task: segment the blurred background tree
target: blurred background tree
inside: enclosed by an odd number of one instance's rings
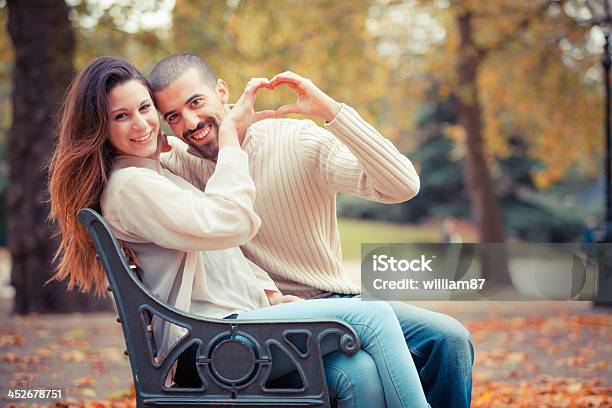
[[[589,18],[583,0],[537,0],[526,2],[507,0],[360,0],[349,2],[290,0],[212,0],[204,3],[194,0],[144,0],[137,3],[125,0],[69,0],[52,4],[69,16],[52,28],[59,33],[72,32],[75,38],[73,55],[63,50],[69,42],[40,54],[79,69],[95,56],[122,55],[148,74],[155,62],[169,53],[187,51],[203,55],[228,83],[234,99],[251,76],[271,76],[289,68],[309,78],[335,98],[353,105],[415,162],[421,174],[422,187],[418,197],[404,204],[385,206],[346,196],[340,196],[338,206],[340,215],[402,223],[423,223],[428,226],[450,215],[474,223],[476,241],[501,242],[508,236],[525,240],[559,242],[577,240],[587,215],[599,215],[601,184],[597,179],[601,154],[599,53],[602,39],[597,29],[576,22]],[[29,70],[20,66],[4,24],[0,36],[0,199],[8,183],[37,185],[40,192],[45,173],[10,151],[7,136],[11,122],[11,81]],[[46,132],[24,138],[27,150],[42,145],[48,154],[54,117],[50,103],[43,114]],[[257,108],[272,108],[294,99],[289,89],[260,96]],[[46,74],[45,91],[56,95],[67,86],[64,74]],[[20,273],[14,268],[14,276],[48,276],[50,268],[30,265]],[[64,35],[45,30],[37,43],[49,45]],[[22,203],[8,207],[9,220],[23,221]],[[44,221],[39,217],[19,227],[25,231]],[[8,13],[5,1],[0,0],[0,16],[7,23]],[[24,246],[14,247],[16,259],[26,259]],[[431,239],[432,234],[414,235],[413,240]],[[51,0],[36,3],[40,12]],[[21,178],[27,170],[38,177]]]
[[[375,24],[378,35],[393,51],[398,69],[404,70],[407,87],[403,93],[418,98],[435,86],[439,97],[452,100],[456,123],[449,123],[447,131],[461,149],[464,177],[480,242],[504,242],[506,234],[499,198],[503,192],[496,188],[505,176],[499,163],[512,154],[518,137],[524,141],[523,154],[536,159],[530,172],[538,188],[544,188],[562,179],[567,171],[577,166],[592,174],[594,153],[601,140],[598,136],[599,113],[595,84],[587,76],[588,70],[597,64],[588,51],[590,28],[576,23],[578,17],[585,9],[582,1],[540,0],[525,2],[498,0],[483,2],[474,0],[422,1],[390,2],[379,6],[380,23]],[[421,56],[417,59],[409,44],[420,36],[426,38],[428,45],[417,50]],[[391,24],[403,15],[406,25]],[[420,87],[411,86],[418,81],[426,83]],[[500,260],[490,260],[499,268]]]
[[[54,141],[56,116],[66,89],[73,73],[74,34],[68,18],[69,8],[62,0],[26,1],[8,0],[8,29],[13,46],[15,60],[13,72],[12,109],[12,120],[7,142],[9,174],[6,202],[8,216],[7,223],[8,245],[12,259],[11,282],[16,291],[14,311],[21,314],[44,311],[88,311],[103,308],[103,303],[75,293],[64,294],[63,285],[56,283],[44,285],[49,276],[50,266],[55,246],[47,219],[49,208],[46,192],[46,167]],[[61,292],[62,296],[53,296]]]

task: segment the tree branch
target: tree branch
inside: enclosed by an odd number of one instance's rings
[[[536,10],[534,14],[530,14],[525,16],[518,22],[514,28],[495,42],[487,47],[478,46],[479,58],[484,58],[493,51],[498,51],[506,47],[515,40],[531,25],[535,18],[543,16],[553,4],[559,4],[563,3],[563,0],[547,0]]]

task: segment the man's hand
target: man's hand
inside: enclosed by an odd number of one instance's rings
[[[268,298],[269,302],[271,306],[283,303],[289,303],[297,301],[305,300],[299,297],[291,295],[282,295],[279,291],[274,291],[264,290]]]
[[[285,84],[297,92],[298,96],[296,103],[282,106],[276,110],[277,117],[281,117],[291,113],[294,113],[318,117],[323,119],[328,122],[332,121],[340,110],[341,104],[330,97],[318,88],[314,84],[310,79],[304,78],[290,71],[286,71],[273,77],[270,81],[270,89],[274,89],[279,85]]]
[[[257,93],[260,89],[265,88],[270,89],[270,81],[266,78],[252,78],[247,84],[242,95],[229,111],[223,120],[221,126],[231,126],[235,128],[238,135],[242,138],[247,129],[251,124],[264,119],[276,117],[276,111],[272,110],[266,110],[258,112],[254,112],[254,105]]]

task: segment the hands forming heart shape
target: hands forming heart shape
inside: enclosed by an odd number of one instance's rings
[[[271,118],[279,118],[292,113],[318,117],[330,122],[340,110],[341,105],[322,91],[309,79],[300,76],[289,71],[274,76],[270,81],[266,78],[252,78],[247,84],[243,93],[225,119],[235,122],[238,129],[244,130],[252,124],[260,120]],[[267,110],[255,112],[253,107],[257,92],[263,88],[272,90],[281,85],[287,85],[297,93],[297,101],[292,104],[284,105],[275,110]]]
[[[336,115],[340,109],[340,104],[319,89],[310,79],[304,78],[290,71],[285,72],[277,75],[270,80],[269,88],[274,90],[277,86],[285,84],[297,92],[298,95],[296,103],[282,106],[276,110],[277,115],[281,117],[291,113],[301,114],[318,117],[330,122]]]

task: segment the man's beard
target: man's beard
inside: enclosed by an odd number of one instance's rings
[[[216,162],[218,155],[219,149],[218,140],[220,123],[215,117],[211,117],[198,123],[196,129],[184,132],[183,139],[198,155],[206,159],[212,160]],[[209,139],[205,144],[201,145],[192,139],[190,136],[208,125],[209,123],[211,126],[208,136],[204,136]]]

